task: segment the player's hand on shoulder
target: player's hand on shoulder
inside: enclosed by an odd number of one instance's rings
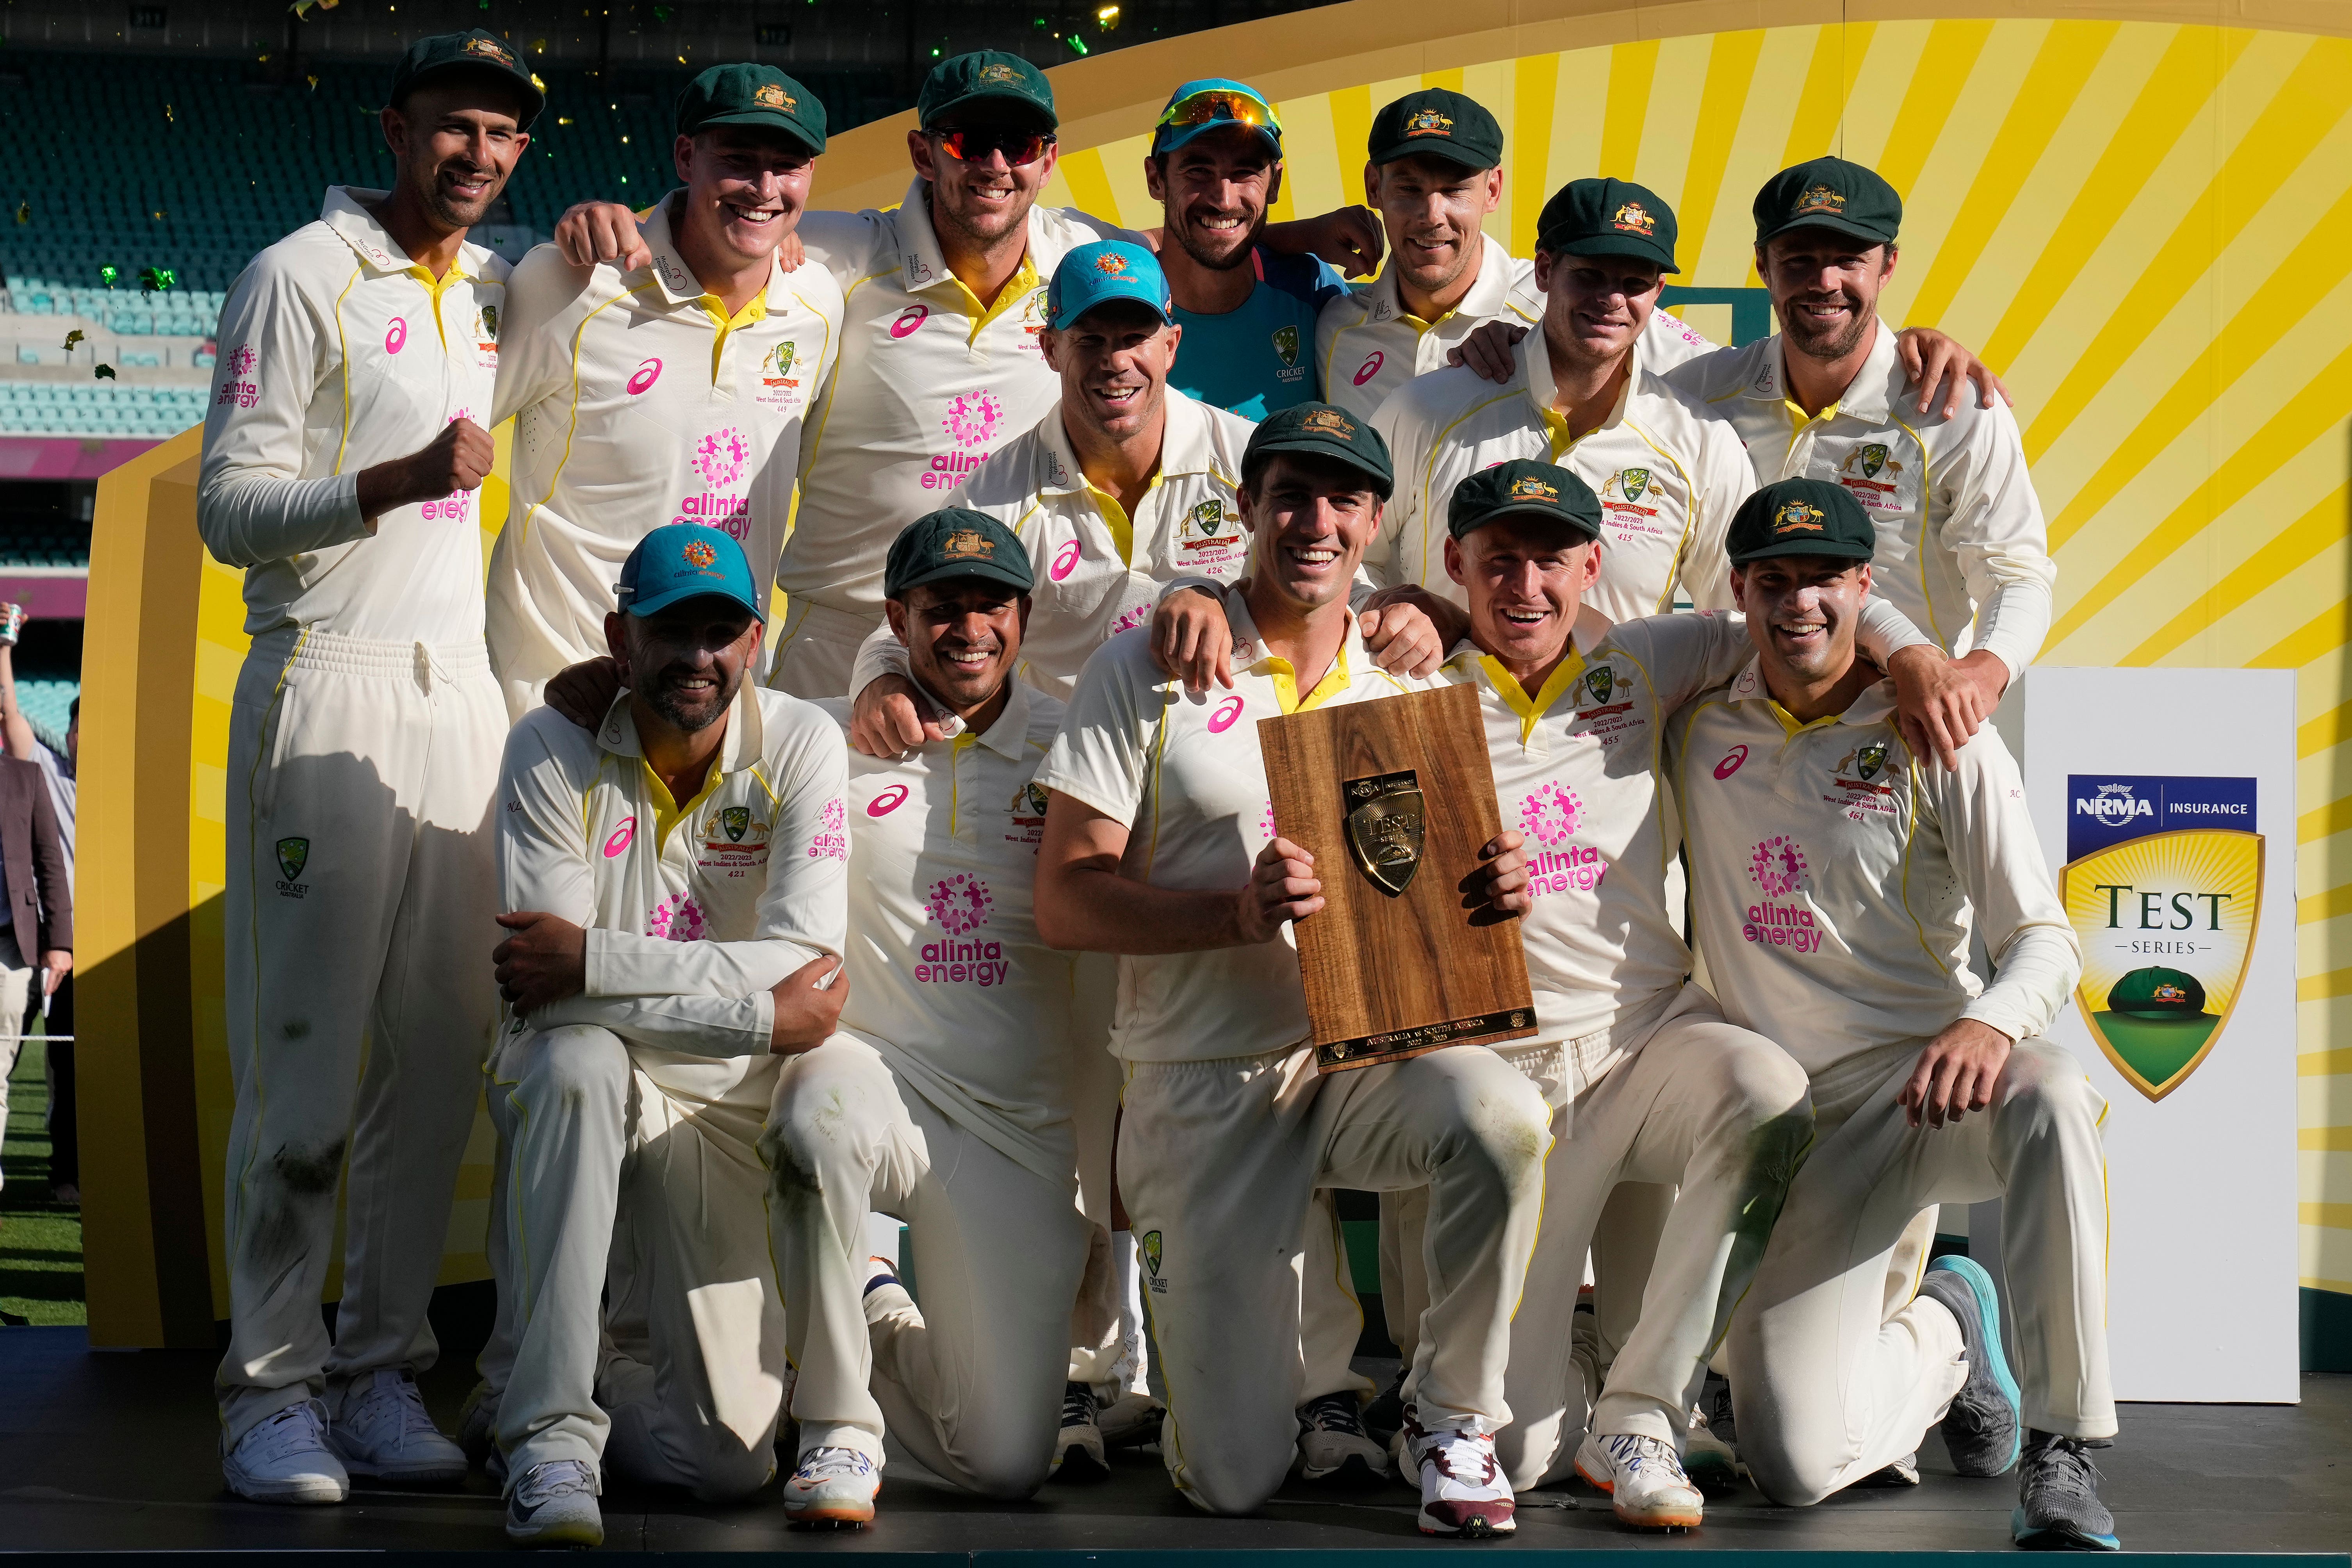
[[[1275,940],[1285,922],[1305,919],[1325,907],[1311,853],[1286,838],[1276,837],[1263,847],[1254,866],[1251,880],[1237,896],[1237,925],[1244,943],[1253,945]]]
[[[1292,241],[1302,242],[1296,247],[1326,262],[1348,279],[1365,278],[1378,272],[1385,249],[1385,231],[1378,215],[1363,205],[1346,205],[1316,216],[1271,226],[1285,233],[1269,236],[1269,247],[1280,251],[1294,249]]]
[[[1890,658],[1887,669],[1895,683],[1898,722],[1906,742],[1916,756],[1934,755],[1947,770],[1958,769],[1958,752],[1992,714],[2005,689],[2008,670],[1997,656],[1983,649],[1954,661],[1931,646],[1923,644],[1902,649]]]
[[[839,973],[845,961],[824,953],[788,975],[771,990],[774,1006],[771,1040],[772,1054],[799,1054],[820,1045],[835,1032],[850,988],[845,973]]]
[[[1382,590],[1370,597],[1359,616],[1359,629],[1378,667],[1391,674],[1423,679],[1433,675],[1442,666],[1449,649],[1469,632],[1467,616],[1454,605],[1416,584]]]
[[[1231,628],[1222,596],[1200,588],[1189,587],[1163,595],[1155,609],[1150,632],[1153,661],[1166,677],[1181,681],[1188,692],[1198,695],[1207,692],[1212,682],[1227,689],[1233,688]]]
[[[1480,866],[1459,884],[1466,907],[1487,918],[1513,918],[1523,915],[1532,907],[1532,893],[1523,849],[1523,836],[1517,831],[1507,829],[1480,847]]]
[[[849,735],[850,745],[863,755],[894,761],[917,747],[948,738],[950,732],[939,712],[907,676],[891,673],[878,676],[858,690],[854,701]]]
[[[1947,1026],[1925,1047],[1911,1076],[1897,1097],[1911,1127],[1940,1128],[1957,1123],[1969,1110],[1982,1110],[1990,1104],[1994,1088],[2013,1046],[2009,1037],[1977,1020],[1962,1018]]]
[[[547,911],[526,910],[496,916],[498,923],[513,933],[496,947],[491,956],[500,994],[516,1013],[522,1016],[585,991],[584,929]]]
[[[807,259],[806,247],[796,230],[784,236],[779,243],[776,252],[778,268],[786,274],[796,273]]]
[[[1466,365],[1482,378],[1499,384],[1508,382],[1517,370],[1513,352],[1530,329],[1498,320],[1482,324],[1468,334],[1460,346],[1448,352],[1448,365]]]
[[[603,656],[569,666],[549,680],[542,694],[547,706],[580,728],[593,731],[603,720],[622,688],[616,663],[610,656]]]
[[[651,264],[651,253],[640,232],[634,211],[620,203],[589,201],[575,205],[560,218],[553,239],[562,254],[575,267],[587,267],[602,262],[614,263],[625,273]]]
[[[2004,383],[1965,345],[1935,329],[1912,327],[1896,333],[1897,349],[1910,384],[1917,389],[1916,411],[1926,416],[1942,394],[1941,416],[1949,419],[1958,413],[1966,389],[1972,384],[1978,405],[1990,408],[1996,396],[2012,407],[2014,401]]]

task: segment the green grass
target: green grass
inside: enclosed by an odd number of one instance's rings
[[[26,1040],[10,1081],[5,1147],[0,1147],[0,1173],[5,1175],[5,1190],[0,1190],[0,1310],[39,1325],[79,1325],[87,1323],[80,1211],[51,1202],[48,1176],[49,1141],[42,1122],[48,1100],[45,1078],[46,1042],[37,1036]]]

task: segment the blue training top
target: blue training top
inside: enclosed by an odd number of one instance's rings
[[[1276,255],[1261,247],[1253,253],[1258,283],[1242,307],[1223,314],[1198,314],[1177,307],[1172,314],[1184,331],[1169,384],[1188,395],[1256,422],[1280,409],[1322,397],[1314,365],[1317,320],[1323,303],[1348,289],[1340,274],[1317,257]]]

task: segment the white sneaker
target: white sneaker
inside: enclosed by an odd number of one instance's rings
[[[1399,1438],[1418,1477],[1422,1500],[1417,1521],[1422,1533],[1480,1539],[1516,1531],[1515,1505],[1513,1491],[1496,1459],[1491,1436],[1474,1436],[1448,1429],[1432,1433],[1423,1431],[1410,1409]]]
[[[440,1432],[425,1410],[413,1374],[405,1369],[384,1369],[355,1378],[343,1392],[341,1412],[328,1426],[327,1442],[349,1473],[412,1485],[453,1485],[462,1480],[468,1466],[464,1450]]]
[[[1111,1405],[1097,1411],[1097,1424],[1108,1448],[1151,1443],[1160,1439],[1166,1412],[1147,1392],[1130,1391],[1121,1394]]]
[[[593,1548],[602,1545],[604,1534],[598,1501],[600,1482],[594,1468],[581,1460],[553,1460],[532,1465],[520,1479],[507,1498],[506,1535],[516,1544],[537,1547]]]
[[[1084,1483],[1104,1480],[1108,1477],[1105,1435],[1098,1425],[1097,1404],[1090,1385],[1076,1382],[1067,1382],[1060,1422],[1048,1476]]]
[[[478,1381],[461,1407],[457,1442],[469,1464],[487,1466],[498,1451],[496,1442],[497,1405],[489,1396],[489,1387],[486,1381]]]
[[[1342,1391],[1311,1400],[1296,1410],[1299,1430],[1294,1472],[1304,1481],[1349,1489],[1371,1489],[1391,1474],[1387,1452],[1366,1431],[1357,1396],[1353,1392]]]
[[[299,1504],[325,1504],[344,1502],[350,1489],[349,1473],[327,1446],[324,1405],[314,1400],[289,1407],[251,1428],[223,1457],[223,1479],[233,1492],[252,1501]]]
[[[879,1468],[869,1457],[845,1447],[824,1447],[805,1454],[782,1489],[783,1510],[789,1523],[809,1527],[857,1528],[872,1521],[879,1486]]]
[[[1621,1522],[1645,1529],[1696,1529],[1703,1521],[1704,1498],[1684,1471],[1673,1445],[1646,1436],[1588,1435],[1579,1451],[1574,1468],[1588,1483],[1611,1495],[1614,1514]]]

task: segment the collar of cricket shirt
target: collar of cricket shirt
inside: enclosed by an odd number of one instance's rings
[[[1890,422],[1887,389],[1901,383],[1896,335],[1881,318],[1876,321],[1873,344],[1861,368],[1842,394],[1816,419],[1834,411],[1875,426]],[[1745,397],[1764,402],[1787,404],[1794,410],[1784,367],[1787,346],[1785,334],[1776,333],[1764,342],[1757,374],[1741,388]],[[1802,424],[1801,415],[1792,415]]]
[[[1858,726],[1884,721],[1895,710],[1895,690],[1893,679],[1883,679],[1864,689],[1843,711],[1810,721],[1798,721],[1772,696],[1761,672],[1759,657],[1752,656],[1725,689],[1725,701],[1736,704],[1757,704],[1771,713],[1790,737],[1806,730],[1840,723]]]
[[[1216,466],[1209,416],[1201,404],[1171,386],[1164,388],[1164,422],[1160,457],[1154,479],[1213,471]],[[1037,427],[1038,451],[1034,480],[1041,495],[1076,495],[1091,489],[1063,420],[1063,405],[1059,401]]]
[[[388,191],[352,186],[329,186],[320,217],[366,263],[381,271],[394,273],[419,272],[423,270],[389,235],[369,208],[388,199]],[[469,244],[462,244],[447,275],[467,278],[480,275],[482,250]]]
[[[1469,289],[1452,310],[1442,313],[1435,321],[1423,321],[1424,328],[1460,314],[1486,320],[1504,314],[1512,286],[1513,260],[1499,241],[1481,233],[1482,248],[1478,269]],[[1402,300],[1393,256],[1381,272],[1363,290],[1367,325],[1396,321],[1415,321]]]
[[[720,746],[719,769],[722,773],[733,773],[760,762],[764,752],[764,730],[754,678],[748,668],[728,716],[728,730]],[[618,756],[642,758],[645,753],[630,704],[630,694],[625,689],[616,695],[597,731],[597,743],[605,751]]]

